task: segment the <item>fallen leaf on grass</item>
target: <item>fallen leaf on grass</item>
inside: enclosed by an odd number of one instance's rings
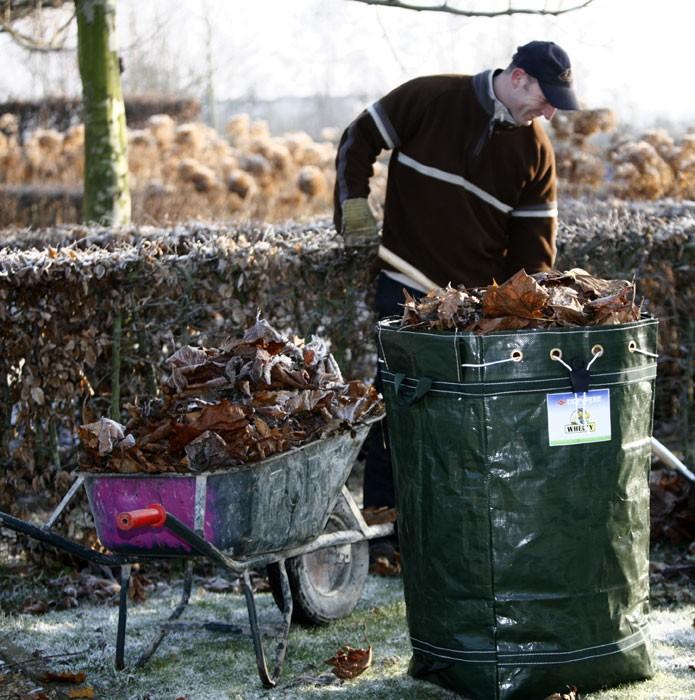
[[[401,574],[400,556],[396,553],[394,562],[389,561],[388,557],[379,557],[369,566],[369,573],[383,577],[395,577]]]
[[[144,575],[137,573],[130,578],[129,592],[129,596],[131,600],[137,603],[140,603],[145,601],[149,592],[155,589],[154,583]]]
[[[82,688],[70,689],[68,692],[68,697],[76,699],[79,698],[87,698],[87,699],[95,697],[95,692],[93,688],[89,686]]]
[[[216,593],[233,592],[238,592],[239,584],[228,580],[221,576],[214,576],[203,581],[202,586],[207,591]]]
[[[567,686],[566,692],[557,692],[552,694],[545,698],[545,700],[580,700],[579,692],[576,686]]]
[[[283,686],[288,689],[309,685],[310,686],[323,686],[340,684],[342,681],[331,672],[326,672],[317,676],[309,675],[304,675],[296,677]]]
[[[24,602],[22,612],[24,613],[38,615],[46,613],[49,609],[49,604],[45,600],[41,600],[30,598]]]
[[[78,684],[84,682],[86,678],[86,672],[80,672],[76,673],[68,672],[57,672],[47,671],[41,675],[41,680],[45,682],[70,683]]]
[[[354,649],[349,645],[345,645],[336,652],[336,654],[325,662],[333,667],[333,673],[341,679],[353,679],[362,673],[371,666],[372,660],[372,648],[371,644],[367,649]]]

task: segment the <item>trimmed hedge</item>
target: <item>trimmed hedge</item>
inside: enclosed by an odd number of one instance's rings
[[[165,229],[129,228],[118,231],[80,226],[3,234],[0,269],[0,506],[20,513],[23,505],[42,495],[54,502],[64,491],[75,463],[75,426],[83,420],[83,411],[124,417],[123,405],[155,390],[163,359],[184,344],[216,345],[227,336],[235,336],[260,313],[279,329],[307,337],[314,332],[328,338],[346,378],[372,376],[375,355],[370,297],[375,268],[374,249],[345,251],[340,238],[325,221],[308,224],[228,226],[193,224]],[[693,309],[695,305],[695,207],[665,202],[647,207],[623,203],[619,205],[567,202],[561,212],[558,269],[581,267],[600,277],[637,278],[638,293],[646,295],[646,310],[660,318],[660,351],[655,432],[672,447],[690,456],[693,432]]]

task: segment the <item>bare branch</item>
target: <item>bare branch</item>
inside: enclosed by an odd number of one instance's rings
[[[47,40],[40,39],[21,32],[15,29],[11,22],[7,22],[4,17],[0,17],[0,32],[5,32],[12,37],[15,42],[27,50],[34,52],[56,52],[65,50],[65,42],[67,38],[67,31],[76,14],[73,12],[67,21],[55,30],[52,36]]]
[[[491,18],[519,14],[557,16],[582,9],[591,4],[594,0],[586,0],[570,7],[555,10],[524,8],[513,8],[511,0],[506,10],[492,11],[483,11],[467,10],[450,5],[449,0],[445,1],[438,5],[417,5],[401,0],[351,0],[356,2],[360,2],[371,5],[377,5],[419,11],[441,12],[468,17],[484,17]]]
[[[11,36],[16,43],[26,49],[33,52],[56,52],[65,50],[65,43],[67,36],[67,31],[75,16],[75,11],[72,12],[66,22],[56,28],[48,39],[40,38],[16,29],[16,22],[38,16],[45,9],[58,10],[69,4],[64,0],[0,0],[0,33],[4,32]]]
[[[13,22],[29,16],[43,9],[58,9],[69,3],[71,0],[0,0],[0,6],[4,22]]]

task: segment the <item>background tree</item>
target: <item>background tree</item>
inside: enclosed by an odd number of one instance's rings
[[[76,0],[78,35],[78,61],[83,90],[83,118],[85,126],[85,165],[83,215],[84,221],[118,225],[130,223],[131,203],[128,179],[127,140],[125,109],[121,86],[119,57],[115,48],[115,0]]]
[[[83,219],[88,222],[116,225],[129,223],[131,215],[131,203],[128,179],[127,138],[124,101],[122,95],[119,58],[116,50],[115,15],[116,0],[74,0],[74,4],[65,0],[1,0],[0,5],[0,31],[8,32],[17,43],[31,51],[63,51],[69,27],[73,17],[77,17],[78,61],[83,97],[83,119],[85,127],[85,167],[83,209]],[[47,11],[62,11],[64,7],[74,9],[66,21],[52,26],[47,33],[43,17]],[[33,31],[27,31],[23,26],[34,21]]]

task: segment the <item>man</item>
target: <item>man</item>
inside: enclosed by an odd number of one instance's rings
[[[372,166],[381,149],[391,149],[379,256],[382,268],[377,282],[376,307],[379,318],[400,313],[404,287],[417,297],[433,286],[457,285],[480,286],[503,281],[523,267],[529,274],[550,269],[554,263],[557,212],[555,163],[551,144],[537,117],[551,119],[557,110],[575,110],[579,107],[573,90],[570,61],[565,51],[552,42],[534,41],[518,48],[506,70],[490,70],[474,75],[442,75],[416,78],[400,86],[362,112],[342,135],[336,160],[335,223],[347,246],[378,240],[377,224],[367,202]],[[364,506],[394,506],[390,459],[381,435],[371,435],[365,472]]]

